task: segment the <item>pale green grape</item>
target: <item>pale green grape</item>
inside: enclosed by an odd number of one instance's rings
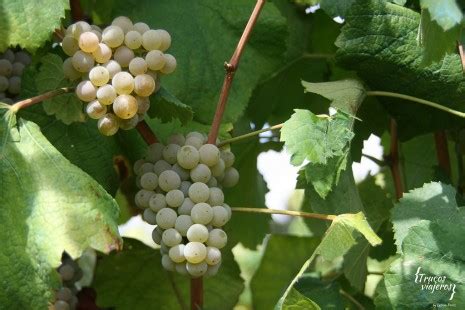
[[[161,241],[160,248],[160,252],[163,256],[164,255],[169,253],[169,247],[162,242]]]
[[[133,28],[133,24],[131,20],[127,17],[123,16],[118,16],[120,17],[116,17],[112,22],[112,25],[120,27],[125,33],[132,30]]]
[[[181,235],[182,236],[186,236],[187,234],[188,229],[193,225],[193,223],[190,216],[188,215],[182,214],[178,216],[175,223],[175,228]]]
[[[166,199],[164,195],[162,194],[156,194],[152,196],[149,201],[149,208],[155,212],[157,212],[161,210],[162,209],[167,207]]]
[[[172,209],[168,208],[164,208],[159,211],[158,212],[156,216],[156,223],[161,227],[159,228],[166,229],[173,228],[175,224],[177,216],[176,212]]]
[[[191,225],[187,232],[187,237],[189,241],[194,242],[206,242],[209,236],[209,232],[207,228],[204,225],[200,224],[195,224]]]
[[[85,102],[89,102],[95,99],[97,90],[95,86],[89,81],[85,80],[80,82],[76,88],[76,94],[80,100],[84,101]]]
[[[143,114],[147,112],[149,110],[150,106],[150,101],[149,97],[144,97],[136,96],[137,103],[138,105],[138,109],[137,113],[139,114]]]
[[[186,264],[186,268],[189,274],[194,278],[200,277],[206,274],[206,273],[208,269],[208,265],[204,262],[202,262],[195,264],[189,262]]]
[[[215,265],[221,262],[221,256],[222,258],[221,252],[219,249],[214,247],[208,246],[206,249],[207,253],[205,261],[208,265]]]
[[[61,266],[60,266],[58,271],[63,281],[68,281],[72,280],[75,274],[75,270],[74,269],[71,265],[65,264]]]
[[[115,134],[117,132],[119,128],[119,124],[117,119],[115,115],[111,113],[106,113],[103,117],[99,119],[98,124],[98,128],[100,132],[101,133],[106,136],[110,136]]]
[[[174,228],[170,228],[170,229],[165,230],[162,235],[162,240],[168,247],[172,247],[181,243],[182,239],[182,237],[180,233],[175,229]]]
[[[188,215],[190,216],[192,208],[194,207],[195,203],[189,198],[185,198],[183,203],[182,204],[178,209],[178,213],[182,215]]]
[[[213,210],[211,206],[209,204],[205,203],[198,203],[192,208],[191,213],[191,217],[193,222],[197,224],[201,224],[206,225],[210,223],[212,221],[213,217]]]
[[[215,276],[218,272],[219,269],[221,265],[221,262],[215,265],[209,265],[207,271],[204,275],[207,278]]]
[[[64,53],[69,56],[73,56],[79,49],[79,44],[77,40],[72,36],[71,35],[67,35],[63,38],[62,43],[62,48]]]
[[[155,90],[155,81],[150,75],[144,74],[139,74],[141,75],[137,75],[134,79],[134,91],[137,95],[141,96],[146,97],[150,96]]]
[[[85,109],[88,116],[93,119],[99,119],[108,112],[106,106],[102,105],[98,100],[93,100],[87,104],[86,109]]]
[[[212,207],[213,213],[213,218],[211,222],[212,225],[216,227],[221,227],[225,225],[228,222],[229,218],[228,211],[222,206],[218,206],[220,205]]]
[[[93,58],[91,54],[86,53],[82,51],[78,51],[73,55],[72,59],[72,63],[75,69],[80,72],[83,73],[88,72],[93,68],[95,63]]]
[[[141,177],[141,185],[143,189],[150,190],[154,190],[157,188],[158,184],[158,176],[153,172],[146,172],[148,173],[144,173]]]
[[[159,184],[160,188],[166,192],[170,192],[169,191],[174,189],[178,189],[181,183],[181,179],[177,173],[171,170],[167,170],[162,172],[159,176]]]
[[[218,177],[224,174],[225,168],[225,164],[223,160],[223,159],[220,158],[217,164],[211,167],[211,171],[213,176],[216,177]]]
[[[175,265],[174,263],[167,254],[166,254],[162,256],[162,264],[163,268],[169,271],[174,271],[175,269]]]
[[[188,136],[186,139],[185,145],[187,146],[188,145],[195,147],[198,151],[203,144],[203,139],[201,139],[195,136]]]
[[[139,23],[135,23],[133,27],[134,30],[139,32],[141,35],[145,33],[146,31],[150,30],[150,28],[147,24],[142,22],[137,22]]]
[[[206,183],[210,180],[211,176],[211,172],[208,166],[203,164],[199,164],[194,168],[190,171],[190,176],[193,182],[199,182]]]
[[[173,208],[177,208],[177,207],[181,206],[184,200],[184,196],[183,192],[177,189],[173,190],[170,190],[166,195],[166,201],[169,206]]]
[[[232,213],[231,207],[228,204],[224,203],[223,206],[224,207],[228,214],[228,222],[231,219]]]
[[[70,28],[70,33],[73,35],[76,40],[79,40],[80,35],[85,32],[91,31],[92,29],[90,25],[87,22],[83,21],[79,21],[75,23],[71,25],[70,24],[69,30]]]
[[[183,168],[176,163],[172,166],[172,170],[176,172],[180,177],[182,181],[187,181],[189,178],[189,171]]]
[[[209,237],[207,241],[207,245],[213,247],[215,247],[219,249],[223,248],[226,244],[227,242],[227,236],[225,232],[222,230],[217,228],[212,230],[209,233]]]
[[[74,67],[72,63],[72,58],[67,58],[63,63],[63,72],[65,77],[72,81],[73,81],[81,77],[81,73],[77,71]]]
[[[208,190],[210,190],[210,193],[209,198],[207,202],[212,206],[219,206],[223,205],[224,201],[224,194],[222,190],[220,188],[216,187],[212,187]]]
[[[154,165],[148,162],[145,163],[141,165],[139,174],[142,175],[149,172],[153,172],[154,170]]]
[[[103,30],[102,37],[102,41],[110,47],[112,48],[116,48],[120,46],[124,41],[124,33],[122,29],[120,27],[116,26],[109,26]]]
[[[175,164],[177,160],[177,154],[180,148],[180,146],[176,144],[168,144],[163,150],[163,159],[169,163],[171,164]]]
[[[189,189],[189,197],[193,202],[198,203],[205,202],[208,200],[209,196],[209,189],[207,185],[203,183],[197,182],[193,183]]]
[[[145,58],[146,61],[149,69],[152,70],[156,71],[162,69],[165,64],[165,59],[162,52],[158,50],[153,50],[149,52],[148,52]]]
[[[191,169],[195,167],[196,167],[199,162],[200,156],[198,151],[195,147],[191,146],[185,145],[178,151],[177,158],[178,163],[182,168],[187,169]]]
[[[152,232],[152,239],[156,244],[160,245],[162,240],[162,233],[163,233],[161,229],[158,226],[154,228]]]
[[[9,78],[9,83],[8,92],[11,94],[16,95],[20,93],[21,87],[21,78],[17,76],[14,76]]]
[[[98,31],[93,29],[92,28],[91,33],[95,34],[98,38],[99,42],[102,40],[102,35],[101,31]]]
[[[225,188],[229,188],[234,186],[238,183],[239,179],[239,175],[238,171],[234,168],[232,167],[228,167],[230,168],[226,168],[225,173],[224,179],[222,180],[222,184]]]
[[[91,53],[95,51],[98,47],[99,43],[99,37],[94,33],[90,31],[82,33],[79,37],[79,42],[78,40],[79,47],[81,50],[87,53]]]
[[[211,144],[205,144],[200,147],[199,151],[200,155],[200,162],[210,167],[215,166],[218,162],[220,158],[220,152],[218,148],[215,145]]]
[[[104,43],[99,43],[98,46],[95,51],[92,52],[93,57],[94,57],[96,62],[101,63],[105,63],[109,62],[112,56],[112,51],[110,47]],[[112,77],[116,72],[112,71],[113,73]],[[110,70],[107,66],[106,68],[110,71]],[[119,68],[118,72],[122,70]]]
[[[154,166],[154,171],[159,177],[161,173],[168,170],[171,170],[171,165],[165,161],[164,160],[160,160],[156,162]]]
[[[142,216],[143,220],[147,222],[147,223],[151,225],[155,225],[157,224],[156,217],[157,214],[150,209],[148,208],[146,209],[145,209]]]
[[[175,70],[177,66],[177,62],[175,58],[175,57],[170,54],[165,54],[163,55],[164,59],[164,65],[160,70],[161,73],[165,74],[169,74],[175,71]]]
[[[69,288],[65,287],[63,287],[59,289],[56,294],[56,298],[59,300],[68,301],[72,298],[72,292]]]
[[[133,50],[125,46],[119,46],[115,51],[113,55],[114,60],[118,62],[121,66],[122,67],[128,67],[131,60],[134,59],[135,55]]]
[[[153,195],[155,195],[156,194],[152,191],[150,191],[142,189],[137,192],[135,196],[135,202],[138,207],[143,208],[148,208],[149,206],[149,202]]]
[[[7,90],[9,86],[9,82],[7,78],[1,75],[0,76],[0,92],[3,92]]]
[[[136,161],[133,166],[133,171],[134,171],[136,175],[141,175],[141,169],[142,165],[146,163],[147,162],[143,159],[140,159]]]
[[[139,117],[137,114],[132,117],[128,119],[119,119],[120,129],[127,130],[129,130],[135,128],[139,122]]]
[[[15,61],[15,56],[14,52],[10,49],[6,49],[5,52],[1,53],[0,54],[0,59],[2,59],[2,58],[7,60],[11,63]]]
[[[117,95],[116,91],[112,85],[107,84],[98,88],[96,95],[97,98],[101,104],[106,105],[111,105],[114,101],[116,99]]]
[[[188,262],[196,264],[201,262],[205,259],[206,255],[206,249],[205,245],[199,242],[190,242],[185,245],[184,250],[184,255],[186,259]]]
[[[113,104],[113,112],[119,117],[123,119],[128,119],[133,117],[137,112],[137,107],[138,109],[136,98],[130,95],[119,95],[115,100]]]
[[[206,184],[210,187],[217,187],[218,185],[218,183],[215,177],[211,177],[209,181]]]
[[[155,30],[146,30],[142,35],[142,46],[148,51],[150,51],[159,49],[162,43],[162,38],[159,33]]]
[[[26,66],[30,64],[32,60],[31,61],[31,56],[27,53],[23,51],[19,51],[14,55],[15,59],[14,61],[17,62],[19,62],[25,65]],[[72,55],[67,55],[70,56]],[[11,63],[11,60],[10,61]]]
[[[133,30],[126,33],[124,42],[127,47],[131,49],[137,49],[141,47],[142,43],[142,35],[137,31]]]
[[[53,308],[55,310],[67,310],[71,309],[69,303],[65,302],[67,301],[59,300],[58,300],[54,303]]]
[[[145,156],[146,160],[147,160],[154,163],[158,161],[162,158],[162,153],[164,146],[163,144],[159,143],[156,143],[152,144],[148,147],[147,152]]]
[[[25,68],[25,65],[23,63],[19,62],[16,62],[12,64],[12,70],[11,74],[15,76],[21,76]]]
[[[136,57],[132,59],[129,64],[129,70],[132,75],[135,76],[146,73],[148,68],[145,59],[141,57]]]
[[[185,142],[185,136],[179,133],[177,134],[171,135],[167,140],[169,144],[176,144],[180,146],[183,146]]]
[[[101,66],[97,66],[93,68],[92,68],[89,73],[89,78],[92,83],[96,86],[102,86],[106,84],[109,80],[109,72],[105,67]]]
[[[186,136],[186,138],[195,137],[199,138],[202,141],[204,141],[205,138],[203,134],[199,132],[195,131],[191,132],[189,132]]]
[[[171,45],[171,37],[169,33],[165,30],[161,29],[157,29],[156,32],[161,39],[161,43],[159,49],[163,52],[167,50]]]
[[[176,263],[181,263],[185,261],[184,251],[185,249],[185,245],[183,244],[179,244],[174,246],[169,250],[169,256],[172,261]]]
[[[178,274],[184,275],[188,275],[187,267],[185,266],[188,264],[184,263],[178,263],[177,265],[176,263],[175,269]]]
[[[115,89],[118,94],[123,95],[128,95],[133,91],[134,87],[134,79],[130,73],[124,72],[118,72],[113,76],[112,81],[112,85]]]
[[[234,163],[235,159],[235,155],[230,151],[226,151],[221,151],[221,153],[220,155],[224,162],[225,166],[225,168],[227,168],[231,167]]]

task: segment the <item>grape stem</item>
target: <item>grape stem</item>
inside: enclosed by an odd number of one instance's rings
[[[70,0],[70,3],[71,15],[74,22],[79,21],[84,19],[84,16],[80,1],[81,0]]]
[[[218,134],[220,125],[225,111],[231,85],[241,57],[246,44],[257,21],[259,15],[266,1],[267,0],[257,0],[256,4],[236,48],[229,62],[224,63],[226,73],[216,110],[208,138],[208,143],[215,144]]]
[[[399,150],[399,142],[398,138],[397,125],[394,119],[391,119],[390,128],[391,139],[390,142],[390,152],[387,158],[393,179],[395,188],[396,198],[398,201],[403,195],[404,189],[402,179],[402,174],[400,169]]]
[[[338,216],[334,215],[329,215],[314,213],[310,213],[298,211],[284,210],[273,209],[263,208],[254,208],[236,207],[232,207],[231,210],[235,212],[257,213],[268,214],[279,214],[292,216],[296,216],[306,218],[310,218],[323,220],[332,221]]]
[[[64,87],[66,88],[61,88],[47,92],[37,96],[19,101],[10,106],[10,110],[11,110],[15,113],[16,113],[21,109],[26,108],[37,103],[47,100],[56,96],[72,92],[76,89],[73,87]]]
[[[159,142],[155,134],[151,129],[149,125],[147,124],[145,120],[143,120],[137,124],[136,128],[143,139],[147,144],[148,145]]]
[[[260,134],[265,132],[274,130],[279,129],[283,127],[284,123],[282,123],[270,127],[264,128],[260,130],[255,131],[242,135],[234,137],[230,139],[225,140],[218,144],[218,147],[224,146],[225,145],[243,140]]]

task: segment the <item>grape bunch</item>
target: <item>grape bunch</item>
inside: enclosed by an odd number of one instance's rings
[[[162,264],[165,269],[193,277],[212,276],[216,274],[221,264],[221,249],[227,244],[227,234],[221,228],[231,219],[231,209],[224,201],[223,187],[227,188],[235,186],[239,179],[239,172],[232,166],[236,157],[230,150],[220,150],[215,144],[206,144],[207,137],[197,132],[191,132],[185,136],[177,134],[170,137],[166,146],[160,143],[156,143],[149,146],[145,158],[138,161],[134,164],[134,170],[137,176],[137,184],[140,189],[135,196],[135,204],[144,210],[143,219],[151,225],[157,225],[153,231],[152,238],[156,244],[161,245]]]
[[[62,286],[56,293],[56,299],[53,306],[53,310],[67,310],[76,309],[77,304],[78,300],[76,296],[78,290],[74,284],[81,279],[83,275],[83,271],[73,259],[68,256],[64,256],[62,260],[62,264],[58,267],[58,271],[62,282]]]
[[[112,136],[120,129],[127,130],[134,128],[144,117],[150,106],[149,96],[160,89],[160,75],[172,73],[176,67],[176,59],[171,55],[164,52],[171,46],[171,36],[166,30],[158,29],[150,29],[147,24],[140,22],[134,24],[129,18],[121,16],[114,19],[111,25],[102,30],[97,26],[81,21],[69,26],[62,41],[62,50],[70,57],[63,62],[63,74],[70,80],[83,80],[77,85],[76,94],[80,100],[87,103],[85,110],[88,116],[93,119],[98,119],[98,129],[103,135]]]
[[[0,101],[9,104],[16,102],[21,89],[21,77],[25,67],[31,63],[31,57],[27,53],[23,51],[19,51],[15,52],[11,49],[7,49],[6,51],[0,54]]]

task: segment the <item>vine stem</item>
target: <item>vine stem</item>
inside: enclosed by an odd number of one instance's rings
[[[397,125],[394,119],[391,119],[390,130],[391,135],[390,148],[389,160],[388,160],[392,175],[394,183],[396,198],[398,200],[403,197],[404,187],[403,189],[402,175],[400,170],[399,149],[399,143],[398,138]]]
[[[448,177],[451,177],[451,169],[450,158],[447,140],[447,136],[444,130],[441,130],[434,133],[436,152],[438,164],[441,169],[445,172]]]
[[[232,207],[231,210],[235,212],[257,213],[264,214],[279,214],[292,216],[296,216],[306,218],[310,218],[323,220],[332,221],[338,216],[334,215],[329,215],[314,213],[310,213],[298,211],[284,210],[273,209],[263,208],[254,208],[236,207]]]
[[[145,120],[143,120],[136,125],[136,128],[139,133],[148,146],[149,145],[159,142],[155,134]]]
[[[81,0],[70,0],[70,5],[71,13],[73,21],[79,21],[84,19],[84,16],[80,1]]]
[[[218,147],[224,146],[225,145],[243,140],[260,134],[261,133],[278,129],[280,129],[283,127],[284,123],[282,123],[270,127],[255,131],[242,135],[234,137],[230,139],[225,140],[218,144]]]
[[[37,96],[19,101],[11,105],[10,109],[15,113],[19,111],[19,110],[41,102],[62,94],[73,92],[76,89],[73,87],[64,87],[66,88],[61,88],[50,91]]]
[[[208,143],[215,144],[218,134],[220,125],[225,111],[231,85],[241,57],[246,44],[255,25],[259,15],[266,1],[267,0],[257,0],[256,4],[236,48],[229,62],[224,63],[226,73],[216,110],[208,138]]]
[[[391,97],[396,98],[418,103],[435,108],[462,118],[465,118],[465,113],[447,107],[434,102],[419,98],[407,95],[392,92],[378,91],[367,91],[366,94],[368,96],[372,96]]]

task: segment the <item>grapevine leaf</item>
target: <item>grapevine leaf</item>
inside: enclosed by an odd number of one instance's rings
[[[42,1],[24,0],[17,0],[13,1],[2,1],[0,9],[1,18],[0,19],[0,51],[4,51],[9,46],[19,46],[33,52],[43,45],[45,41],[49,40],[55,29],[60,28],[61,19],[65,17],[65,10],[69,10],[69,1],[65,0],[46,0]]]
[[[421,220],[417,221],[415,226],[411,227],[402,242],[402,256],[392,263],[389,269],[384,275],[383,279],[377,289],[375,297],[375,305],[380,309],[420,309],[429,308],[433,304],[448,304],[461,305],[465,303],[465,294],[462,288],[463,284],[465,253],[463,246],[465,239],[465,222],[463,217],[453,225],[447,221],[438,222],[434,220],[430,221]],[[443,199],[442,202],[438,202],[434,207],[449,203]],[[444,277],[439,282],[438,277]],[[430,277],[429,281],[424,277]],[[438,210],[436,214],[441,214]],[[449,211],[449,215],[454,215]],[[430,280],[435,277],[435,281]],[[430,200],[427,198],[422,201]],[[454,199],[454,196],[448,198]]]
[[[264,253],[259,268],[255,273],[251,281],[251,285],[254,309],[272,309],[279,300],[289,283],[295,276],[302,266],[303,263],[311,256],[318,244],[318,239],[314,238],[289,236],[271,235],[266,242]],[[289,259],[289,253],[292,253],[292,259]],[[275,270],[279,270],[278,274]]]
[[[57,55],[49,54],[41,58],[42,65],[41,66],[35,80],[38,92],[42,93],[64,87],[69,87],[74,85],[69,80],[65,79],[62,67],[63,63],[62,59]],[[70,124],[73,122],[84,122],[85,118],[83,111],[83,104],[73,92],[68,94],[64,94],[45,101],[42,104],[44,109],[47,114],[56,116],[56,118],[62,121],[66,124]]]
[[[176,57],[178,63],[176,72],[162,78],[162,83],[175,97],[192,107],[197,121],[206,124],[211,122],[214,114],[219,92],[224,79],[224,70],[222,65],[233,52],[254,7],[254,2],[247,0],[231,0],[223,1],[209,0],[200,2],[177,0],[173,1],[131,0],[116,0],[111,8],[107,6],[95,8],[100,17],[128,16],[135,21],[145,21],[154,29],[162,28],[169,31],[174,41],[168,52]],[[242,114],[249,100],[255,85],[265,77],[269,76],[281,64],[282,56],[285,51],[286,24],[284,19],[274,5],[271,3],[264,6],[244,53],[231,90],[224,119],[225,122],[235,122]],[[112,20],[104,20],[108,23]]]
[[[111,196],[107,194],[101,186],[86,174],[63,157],[46,139],[41,133],[36,124],[19,118],[17,127],[10,129],[11,133],[16,132],[18,139],[8,141],[0,154],[0,220],[6,233],[0,235],[0,245],[2,252],[0,259],[0,271],[3,280],[0,291],[0,304],[7,309],[47,309],[47,303],[54,298],[54,291],[59,286],[58,275],[52,270],[60,265],[62,252],[65,251],[74,258],[79,257],[86,248],[91,247],[104,253],[121,247],[121,240],[118,235],[116,220],[118,216],[118,207]]]
[[[431,20],[436,22],[446,31],[454,27],[459,25],[462,21],[463,15],[461,10],[456,1],[457,0],[445,0],[441,1],[431,0],[420,0],[420,4],[423,9],[427,9],[431,16]]]
[[[419,41],[423,48],[423,63],[427,65],[442,59],[446,53],[454,53],[456,48],[456,43],[460,36],[461,31],[460,26],[456,26],[446,31],[434,21],[431,18],[431,16],[428,10],[423,10],[421,14],[421,18],[419,34]]]
[[[344,155],[344,150],[352,138],[354,133],[349,129],[352,122],[352,117],[342,112],[339,112],[332,116],[318,116],[307,110],[295,110],[295,112],[288,121],[286,121],[281,131],[281,141],[284,141],[286,147],[291,154],[291,162],[295,165],[300,165],[306,160],[319,164],[326,164],[329,158]]]
[[[302,294],[297,290],[293,287],[288,294],[281,308],[281,309],[286,310],[317,310],[321,309],[316,303]]]
[[[320,3],[321,8],[329,15],[332,17],[338,17],[336,16],[345,17],[346,13],[351,6],[356,0],[347,0],[343,1],[335,0],[322,0]]]
[[[97,304],[104,307],[114,307],[118,309],[144,309],[151,305],[163,305],[163,309],[181,309],[179,299],[186,304],[189,299],[189,278],[164,270],[161,264],[161,256],[159,250],[155,250],[133,239],[125,238],[124,250],[101,259],[96,268],[94,286],[97,292]],[[215,277],[204,279],[204,291],[205,309],[233,309],[243,288],[243,281],[239,275],[240,271],[234,260],[232,253],[223,249],[222,265],[218,273]],[[174,285],[178,291],[179,297],[173,289]]]
[[[455,197],[456,193],[455,189],[451,186],[438,182],[433,182],[424,185],[422,188],[418,188],[407,193],[402,198],[392,211],[392,218],[397,248],[400,253],[402,250],[403,241],[412,227],[418,224],[421,220],[436,221],[441,221],[447,225],[458,225],[465,222],[465,213],[464,209],[458,207]]]
[[[426,67],[423,64],[423,49],[418,43],[417,37],[420,20],[420,15],[416,12],[407,8],[377,0],[358,0],[351,8],[346,16],[346,22],[336,43],[339,48],[336,55],[336,59],[341,66],[347,69],[356,70],[358,74],[372,89],[406,94],[425,99],[459,110],[465,105],[465,91],[463,74],[459,55],[446,55],[441,62],[434,63]],[[462,123],[461,119],[425,106],[392,98],[387,99],[380,96],[379,100],[384,103],[386,109],[396,118],[400,139],[406,140],[416,135],[440,129],[455,127]]]
[[[171,121],[176,118],[180,120],[183,125],[192,120],[193,116],[193,113],[191,108],[183,103],[170,93],[166,89],[162,87],[160,90],[150,97],[151,103],[151,107],[148,112],[148,115],[152,118],[159,118],[163,122],[167,122]]]

